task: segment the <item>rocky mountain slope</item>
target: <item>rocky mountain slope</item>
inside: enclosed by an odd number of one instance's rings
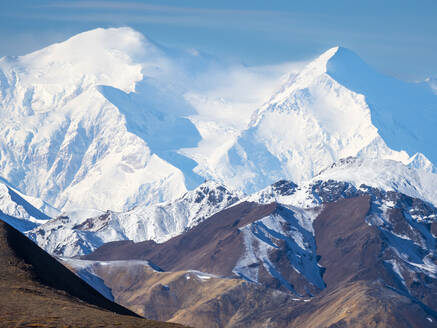
[[[367,327],[371,326],[380,327],[435,327],[435,316],[424,310],[420,305],[379,282],[357,281],[332,290],[327,290],[312,298],[301,298],[289,293],[236,279],[224,279],[197,271],[157,272],[147,265],[132,261],[114,261],[104,262],[69,260],[69,263],[93,272],[109,286],[113,287],[112,292],[116,301],[151,318],[183,323],[196,327],[296,327]]]
[[[0,327],[7,327],[53,326],[96,327],[104,326],[113,327],[122,325],[132,327],[180,327],[176,325],[146,320],[125,308],[107,300],[95,290],[11,226],[0,220]]]
[[[305,209],[277,203],[262,205],[244,202],[216,214],[185,233],[161,244],[150,242],[119,242],[106,244],[81,260],[81,269],[101,278],[106,286],[113,288],[114,298],[126,306],[147,312],[147,306],[152,298],[161,298],[174,307],[170,312],[151,311],[155,318],[165,318],[199,327],[198,318],[222,318],[215,322],[215,327],[263,326],[268,323],[272,327],[286,327],[291,322],[312,326],[306,320],[318,326],[342,325],[347,326],[365,326],[371,324],[378,326],[435,326],[437,304],[433,296],[437,289],[437,258],[436,239],[432,231],[437,209],[428,203],[393,191],[385,191],[363,186],[359,190],[350,184],[331,181],[312,185],[313,196],[321,201],[317,208]],[[275,310],[266,304],[274,304],[278,296],[286,305]],[[129,267],[133,272],[121,279],[119,271]],[[195,283],[193,292],[195,296],[181,292]],[[273,188],[286,194],[290,193],[290,188],[279,188],[277,183]],[[262,290],[264,294],[263,300],[250,298]],[[205,299],[196,293],[211,296]],[[194,305],[187,300],[194,296]],[[320,313],[318,317],[311,316],[313,312]],[[247,302],[254,304],[246,308]]]

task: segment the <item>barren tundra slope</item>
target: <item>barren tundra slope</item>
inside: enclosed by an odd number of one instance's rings
[[[180,325],[159,322],[143,319],[129,310],[106,299],[83,281],[19,232],[4,222],[0,220],[0,327],[146,327],[150,328],[181,327]]]

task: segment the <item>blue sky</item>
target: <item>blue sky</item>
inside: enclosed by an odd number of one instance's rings
[[[119,0],[107,1],[92,0],[86,1],[38,0],[0,0],[0,56],[24,54],[55,42],[63,40],[77,33],[98,27],[131,26],[157,42],[169,46],[196,48],[204,52],[244,62],[249,65],[275,64],[280,62],[306,60],[335,45],[347,47],[359,54],[364,60],[381,71],[405,80],[416,81],[430,76],[437,77],[437,0],[411,1],[397,0],[361,1],[339,0],[326,1],[279,1],[271,0],[231,1],[227,0],[215,1],[174,0],[152,1]]]

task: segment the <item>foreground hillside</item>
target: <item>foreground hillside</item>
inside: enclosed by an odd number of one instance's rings
[[[4,222],[0,220],[0,327],[125,327],[178,327],[179,325],[150,321],[141,318],[132,312],[106,299],[75,275],[50,256],[19,232]]]

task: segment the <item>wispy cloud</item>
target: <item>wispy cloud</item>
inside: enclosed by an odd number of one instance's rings
[[[286,13],[284,11],[266,10],[254,10],[220,9],[216,9],[193,7],[187,7],[163,5],[146,4],[138,2],[118,1],[76,1],[72,2],[62,1],[57,1],[44,4],[34,5],[37,7],[43,8],[86,9],[94,9],[99,10],[106,9],[145,11],[161,12],[171,14],[203,14],[226,15],[282,15]]]
[[[189,26],[212,28],[242,30],[250,32],[274,32],[283,29],[279,34],[290,33],[295,38],[298,33],[300,38],[317,38],[323,31],[314,27],[308,28],[309,22],[320,20],[325,15],[317,13],[309,14],[278,10],[234,9],[191,7],[185,7],[178,5],[163,5],[149,4],[137,1],[89,1],[80,0],[76,1],[59,1],[37,2],[22,12],[0,13],[0,17],[23,19],[31,19],[43,21],[68,22],[73,22],[93,24],[119,25],[144,24],[155,24]]]
[[[32,19],[52,21],[83,22],[101,24],[127,25],[132,24],[161,24],[226,28],[256,31],[270,31],[278,27],[278,22],[300,24],[304,24],[306,18],[301,15],[285,11],[265,10],[258,10],[218,9],[147,4],[138,2],[108,1],[55,1],[57,2],[39,3],[33,5],[34,10],[19,13],[19,17]]]
[[[116,25],[114,26],[137,24],[156,24],[175,25],[188,26],[211,27],[223,28],[225,24],[227,29],[239,29],[255,31],[270,31],[273,27],[270,19],[259,19],[255,20],[248,17],[228,17],[224,25],[223,18],[218,16],[189,14],[181,15],[165,15],[153,13],[142,14],[118,13],[86,12],[88,13],[71,13],[63,15],[46,13],[38,13],[20,14],[20,18],[36,19],[46,21],[73,22],[77,22]]]

